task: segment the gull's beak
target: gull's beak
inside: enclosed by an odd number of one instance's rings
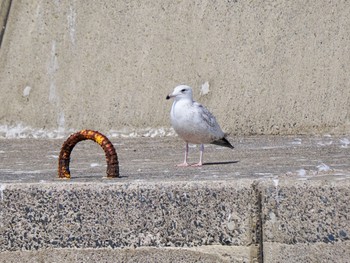
[[[172,98],[173,97],[175,97],[171,94],[169,94],[166,96],[166,100],[168,100]]]

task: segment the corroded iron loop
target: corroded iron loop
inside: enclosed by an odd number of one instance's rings
[[[58,166],[58,174],[59,178],[65,178],[69,179],[71,177],[69,167],[70,159],[70,155],[73,149],[78,142],[85,140],[92,140],[99,144],[103,149],[105,151],[105,155],[107,164],[107,177],[110,178],[119,177],[119,165],[117,155],[114,147],[107,137],[97,131],[89,130],[83,130],[73,134],[63,143],[59,157]]]

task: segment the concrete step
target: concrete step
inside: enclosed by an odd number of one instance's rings
[[[0,212],[0,262],[37,261],[73,262],[80,261],[88,262],[118,260],[125,262],[145,261],[155,262],[223,262],[345,262],[350,256],[350,220],[350,177],[349,148],[344,143],[343,137],[320,136],[316,137],[293,136],[287,137],[264,136],[260,137],[237,137],[235,151],[212,146],[207,147],[204,160],[207,164],[199,168],[193,167],[181,168],[173,166],[182,160],[182,142],[175,137],[159,138],[124,138],[112,139],[119,155],[121,178],[105,179],[104,152],[94,142],[81,142],[73,149],[71,164],[72,180],[57,179],[57,155],[64,140],[0,140],[1,151],[0,174]],[[198,147],[190,150],[191,161],[195,162],[197,158]]]

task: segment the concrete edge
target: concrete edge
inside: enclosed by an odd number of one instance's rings
[[[0,49],[1,47],[2,41],[5,31],[7,22],[11,7],[12,1],[13,0],[3,0],[0,5]]]
[[[123,248],[110,249],[106,248],[66,249],[43,249],[36,251],[9,251],[1,252],[0,263],[2,258],[6,259],[6,262],[14,262],[18,259],[29,258],[40,261],[40,257],[47,257],[53,253],[57,253],[57,257],[62,260],[80,256],[87,262],[91,258],[98,259],[95,257],[121,257],[123,262],[142,260],[142,257],[151,258],[152,262],[156,262],[160,259],[164,262],[172,262],[175,258],[177,262],[181,262],[182,257],[186,261],[194,261],[200,258],[202,262],[210,262],[214,261],[219,262],[259,262],[263,260],[265,262],[295,262],[300,260],[319,259],[322,263],[324,258],[332,259],[337,257],[337,262],[342,262],[343,255],[350,259],[350,241],[346,241],[330,243],[317,242],[315,243],[309,242],[292,244],[264,241],[264,237],[261,232],[256,241],[256,245],[251,245],[246,247],[238,246],[207,245],[188,248],[153,247]],[[157,188],[162,186],[171,187],[174,183],[182,187],[205,186],[211,188],[215,188],[220,185],[225,184],[230,184],[240,188],[244,188],[251,187],[258,199],[257,202],[260,203],[260,220],[254,228],[259,229],[266,227],[262,219],[264,204],[262,200],[265,194],[270,193],[273,197],[277,189],[296,187],[304,188],[329,186],[347,188],[350,183],[349,179],[340,181],[330,180],[317,180],[297,181],[285,176],[280,176],[279,179],[273,178],[262,180],[241,179],[236,181],[224,182],[226,181],[210,181],[209,187],[207,181],[201,181],[197,182],[191,181],[159,182],[117,182],[109,183],[112,181],[98,182],[76,182],[66,181],[62,183],[55,181],[43,183],[23,183],[5,184],[0,185],[2,198],[7,189],[41,187],[46,188],[58,187],[58,190],[67,190],[77,188],[89,188],[97,183],[101,186],[98,191],[114,185],[123,186],[130,190],[135,190],[146,187]],[[164,261],[165,254],[173,257],[168,261]],[[72,252],[72,251],[79,251],[78,255]],[[105,253],[99,253],[102,251],[108,251]],[[265,193],[264,190],[270,190]]]
[[[258,248],[255,246],[244,247],[240,246],[227,246],[213,245],[193,248],[154,247],[126,248],[119,248],[115,249],[105,248],[95,249],[91,248],[81,249],[46,249],[31,251],[8,251],[0,253],[0,262],[5,262],[9,263],[14,262],[49,262],[53,259],[57,262],[101,262],[102,259],[105,262],[138,262],[147,260],[147,262],[258,262],[255,256]]]
[[[295,244],[284,244],[273,242],[264,242],[264,262],[274,263],[275,262],[283,262],[287,263],[290,262],[326,262],[349,262],[350,254],[350,241],[342,241],[344,242],[328,243],[323,243],[319,242],[315,243]]]

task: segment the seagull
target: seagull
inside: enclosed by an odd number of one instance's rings
[[[201,166],[203,165],[203,158],[204,144],[213,144],[226,147],[233,149],[234,148],[226,138],[226,134],[223,132],[212,113],[209,112],[209,110],[199,103],[193,100],[192,88],[186,85],[178,85],[173,91],[173,92],[166,96],[167,101],[172,98],[174,99],[170,114],[172,126],[176,132],[186,143],[184,162],[176,166],[181,166],[186,167],[191,165],[187,164],[188,150],[188,144],[200,144],[200,159],[198,163],[190,166]]]

